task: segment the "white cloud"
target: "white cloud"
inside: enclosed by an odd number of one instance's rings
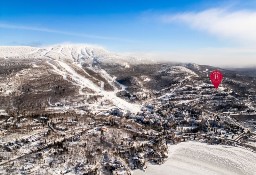
[[[80,33],[70,32],[58,30],[48,28],[40,27],[31,26],[21,25],[17,25],[5,23],[1,23],[0,21],[0,28],[7,29],[25,30],[34,31],[45,32],[49,33],[53,33],[65,35],[81,37],[86,38],[90,38],[104,40],[125,41],[123,42],[135,42],[135,41],[128,39],[121,38],[115,37],[111,37],[95,35],[86,34]]]
[[[167,52],[158,52],[136,53],[132,53],[138,56],[144,57],[160,61],[182,62],[187,63],[195,63],[199,64],[216,66],[223,67],[255,67],[256,65],[256,61],[255,57],[256,53],[256,50],[252,48],[200,48],[202,49],[188,50],[179,51]]]
[[[210,9],[198,12],[186,12],[177,14],[165,15],[161,17],[164,22],[181,22],[186,24],[195,29],[207,32],[214,35],[222,38],[231,39],[240,43],[245,44],[251,44],[256,43],[256,11],[241,10],[237,11],[232,11],[225,9],[218,8],[216,9]]]

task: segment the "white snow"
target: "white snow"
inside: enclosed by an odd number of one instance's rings
[[[21,58],[25,57],[25,55],[32,53],[38,50],[37,48],[26,46],[0,46],[0,57],[6,58],[7,57],[21,57]]]
[[[115,79],[108,75],[106,71],[99,69],[98,73],[99,73],[114,87],[114,91],[110,92],[106,91],[97,84],[93,82],[89,79],[79,74],[75,69],[79,69],[90,76],[87,72],[83,70],[81,65],[84,63],[91,65],[99,62],[116,63],[128,67],[130,62],[136,63],[137,57],[125,56],[121,54],[116,54],[108,51],[101,47],[93,45],[79,44],[65,44],[61,45],[48,46],[44,48],[28,47],[18,46],[14,47],[10,46],[0,46],[0,57],[6,58],[9,57],[24,59],[45,59],[48,64],[53,68],[52,70],[56,73],[63,76],[64,79],[71,82],[76,85],[80,87],[79,95],[87,95],[82,92],[82,88],[88,88],[92,90],[97,94],[102,97],[102,101],[110,100],[116,107],[133,112],[137,112],[140,111],[140,105],[130,103],[116,96],[116,94],[119,90],[114,84]],[[8,91],[3,91],[2,93],[8,94],[12,92],[10,87]],[[37,66],[36,64],[33,64],[33,68]],[[126,87],[122,87],[123,89]]]
[[[141,77],[145,83],[146,82],[152,81],[151,80],[149,77],[145,76],[141,76]]]
[[[23,59],[27,59],[42,58],[40,59],[49,58],[60,59],[64,60],[65,59],[72,60],[77,63],[81,64],[86,63],[91,64],[96,61],[96,62],[115,63],[122,65],[126,68],[130,68],[130,64],[136,64],[146,62],[150,63],[154,63],[150,59],[146,58],[146,57],[142,59],[141,57],[123,53],[114,53],[109,51],[102,47],[97,45],[81,44],[61,44],[59,45],[55,45],[39,48],[41,47],[18,46],[0,46],[0,58],[13,57]]]
[[[170,69],[172,70],[167,73],[173,74],[182,73],[186,73],[190,75],[197,76],[198,76],[195,72],[185,67],[181,66],[174,66]]]
[[[100,90],[99,86],[97,86],[92,82],[88,79],[87,79],[79,74],[74,70],[67,64],[65,62],[59,61],[58,60],[58,64],[63,68],[64,68],[65,71],[68,72],[69,75],[71,75],[73,80],[77,82],[77,83],[85,86],[96,91],[100,92]]]
[[[148,165],[148,167],[145,171],[137,170],[132,173],[135,175],[192,175],[221,175],[256,175],[256,153],[254,153],[245,149],[237,147],[230,147],[219,145],[208,145],[203,143],[191,142],[184,142],[177,145],[173,145],[169,146],[169,157],[165,163],[161,165]]]
[[[225,87],[223,87],[219,86],[218,89],[220,91],[224,91],[225,89]]]
[[[0,115],[8,115],[4,109],[0,109]]]
[[[65,77],[68,75],[71,77],[73,82],[77,85],[81,86],[81,88],[86,87],[91,89],[97,93],[98,95],[102,95],[103,97],[102,101],[106,100],[110,100],[115,106],[125,110],[128,110],[132,112],[136,113],[140,111],[141,106],[137,104],[133,104],[126,101],[116,96],[118,89],[116,89],[113,91],[106,91],[104,90],[100,87],[94,84],[93,82],[77,73],[76,71],[69,66],[66,62],[58,60],[58,61],[54,63],[58,64],[58,66],[53,65],[53,64],[48,62],[54,69],[54,71]],[[105,71],[105,75],[106,77],[106,73]]]

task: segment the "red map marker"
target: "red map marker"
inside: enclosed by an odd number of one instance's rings
[[[223,77],[222,73],[220,71],[216,70],[215,70],[211,72],[210,77],[212,83],[216,89],[217,89],[220,84],[221,84]]]

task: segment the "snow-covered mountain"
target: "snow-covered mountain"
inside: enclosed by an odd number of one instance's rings
[[[235,72],[218,68],[224,75],[224,79],[218,90],[214,89],[208,77],[209,73],[216,68],[204,65],[177,63],[160,63],[138,57],[114,53],[98,46],[84,45],[56,45],[42,48],[28,47],[0,47],[0,174],[90,174],[94,175],[103,174],[130,174],[132,169],[145,169],[148,161],[158,165],[164,162],[168,156],[168,143],[174,144],[185,141],[190,140],[212,144],[220,144],[237,146],[248,149],[247,153],[254,156],[251,160],[255,159],[256,131],[254,116],[256,112],[256,78],[239,74]],[[232,161],[224,156],[217,157],[214,168],[211,161],[203,170],[213,172],[224,172],[213,168],[223,169],[223,165],[232,169],[245,158],[239,154],[232,157]],[[194,150],[181,148],[186,151],[178,157],[182,162],[187,161],[180,158],[189,152],[191,160],[197,158],[198,162],[203,162],[209,156],[208,149],[201,149],[200,157]],[[239,174],[251,174],[255,168],[251,163],[246,169],[242,167],[237,168]],[[193,166],[193,162],[186,162],[188,173]],[[201,168],[197,168],[194,174],[200,174]],[[178,172],[184,172],[178,166]],[[151,166],[149,170],[146,174],[150,174]],[[216,157],[213,153],[210,157]],[[198,148],[198,144],[193,147]],[[227,150],[223,148],[223,153]]]
[[[81,108],[98,113],[102,111],[107,111],[116,107],[125,111],[130,111],[135,113],[140,111],[142,101],[144,101],[156,96],[157,92],[162,92],[167,91],[173,86],[192,85],[196,81],[209,81],[207,77],[209,72],[214,68],[190,64],[157,63],[153,61],[111,52],[101,47],[92,45],[55,45],[42,48],[19,46],[0,46],[1,71],[2,75],[0,96],[11,97],[11,100],[7,101],[4,106],[11,106],[14,108],[34,107],[30,104],[38,104],[37,109],[42,107],[48,110],[54,110],[59,109],[58,103],[66,107],[66,110],[77,110]],[[37,98],[40,98],[41,103],[35,102]],[[232,83],[236,80],[228,80]]]
[[[116,96],[116,93],[123,89],[116,82],[114,77],[110,76],[107,72],[100,68],[100,64],[105,64],[118,65],[125,68],[129,66],[129,64],[138,64],[141,60],[134,57],[129,57],[112,53],[98,46],[84,45],[58,45],[44,48],[26,47],[0,47],[0,56],[6,63],[5,67],[12,66],[20,67],[22,70],[10,75],[9,79],[14,80],[7,85],[3,85],[2,92],[3,95],[8,95],[12,93],[22,94],[22,87],[24,86],[23,82],[26,82],[29,87],[31,80],[35,81],[39,78],[37,83],[42,83],[39,77],[49,76],[49,79],[52,73],[56,76],[61,76],[63,81],[71,86],[75,86],[77,89],[75,93],[76,95],[91,98],[90,95],[96,96],[101,99],[92,104],[88,104],[89,109],[95,111],[101,111],[103,107],[102,103],[110,103],[118,108],[133,112],[137,112],[141,109],[139,104],[132,104]],[[68,103],[65,99],[61,99],[61,104],[63,100]],[[103,106],[106,108],[107,104]]]
[[[126,66],[129,66],[129,64],[137,64],[145,62],[145,58],[140,58],[135,56],[131,56],[123,54],[119,54],[111,52],[107,50],[102,47],[94,45],[76,44],[72,45],[68,44],[64,44],[62,45],[55,45],[41,48],[24,46],[0,46],[0,58],[7,58],[32,59],[44,59],[48,58],[66,60],[72,60],[77,63],[82,64],[86,63],[91,65],[99,62],[104,63],[115,63]],[[147,60],[147,62],[155,63],[155,61],[151,60]]]

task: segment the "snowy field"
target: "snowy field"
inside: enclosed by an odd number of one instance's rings
[[[222,146],[223,145],[209,145],[201,143],[193,142],[185,142],[177,145],[173,145],[169,147],[169,157],[166,162],[162,165],[155,165],[147,164],[148,168],[144,172],[140,170],[137,170],[132,173],[135,175],[256,175],[256,154],[247,150],[242,148]]]

